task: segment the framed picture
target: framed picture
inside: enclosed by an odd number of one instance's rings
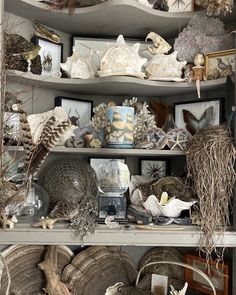
[[[229,294],[229,265],[225,263],[223,265],[222,263],[210,262],[210,274],[206,267],[206,260],[198,256],[192,255],[185,255],[186,263],[195,267],[199,269],[208,275],[212,282],[216,290],[217,295],[225,295]],[[190,289],[198,291],[202,294],[212,294],[212,290],[205,280],[197,273],[192,270],[185,268],[185,281],[187,281]]]
[[[160,178],[165,177],[168,173],[169,167],[169,163],[168,159],[158,158],[160,159],[152,158],[146,158],[144,159],[139,159],[139,171],[140,175],[151,176],[149,177]]]
[[[117,160],[123,162],[121,163],[125,163],[125,158],[109,158],[101,157],[98,157],[94,158],[89,158],[89,163],[94,170],[95,170],[96,173],[96,175],[100,165],[104,164],[108,161],[113,160]]]
[[[217,125],[221,123],[223,119],[223,98],[217,98],[209,100],[200,100],[184,102],[181,102],[174,104],[174,113],[175,123],[178,128],[186,129],[193,135],[200,129],[208,127]]]
[[[40,58],[41,56],[42,71],[42,75],[43,75],[56,77],[61,76],[57,74],[60,73],[60,64],[63,60],[63,44],[61,43],[55,43],[47,39],[42,38],[37,36],[34,36],[31,40],[35,45],[39,45],[41,48],[39,52]]]
[[[193,11],[193,0],[167,0],[167,3],[169,8],[168,12],[180,12]]]
[[[55,98],[55,106],[62,106],[64,110],[65,110],[72,121],[78,119],[79,123],[81,126],[86,125],[90,122],[92,115],[93,106],[93,102],[88,100],[82,100],[74,98],[68,97],[60,96]],[[78,124],[73,124],[76,125]]]
[[[205,63],[206,75],[207,79],[213,79],[225,77],[229,75],[232,75],[235,71],[235,56],[236,50],[234,49],[230,49],[232,50],[227,50],[210,53],[205,54]]]

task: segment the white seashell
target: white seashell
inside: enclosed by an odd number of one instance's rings
[[[142,73],[142,68],[148,59],[139,57],[139,51],[140,43],[136,43],[132,46],[128,46],[125,42],[123,35],[119,35],[115,44],[110,44],[106,47],[101,59],[100,66],[100,70],[96,73],[100,76],[123,75],[127,75],[134,76],[142,78],[144,77],[144,73]]]
[[[176,291],[172,285],[170,285],[171,291],[170,290],[170,295],[185,295],[188,287],[188,283],[186,281],[185,284],[183,288],[179,291]]]
[[[154,56],[148,64],[145,71],[146,76],[151,80],[156,80],[183,81],[185,80],[181,78],[182,74],[182,70],[184,66],[185,66],[187,62],[185,61],[181,62],[177,61],[177,51],[174,52],[168,55],[162,54],[158,54]]]
[[[37,144],[44,128],[47,122],[50,117],[54,116],[56,120],[54,124],[57,125],[61,122],[66,121],[68,120],[68,116],[64,109],[61,107],[55,107],[53,110],[42,113],[29,115],[27,118],[29,123],[31,132],[32,138],[34,144]]]
[[[60,65],[63,71],[66,73],[67,77],[72,78],[88,79],[89,78],[95,77],[95,74],[92,63],[92,58],[93,50],[90,50],[89,54],[88,55],[84,57],[80,56],[78,49],[79,48],[73,47],[73,53],[71,57],[68,57],[66,62],[65,63],[61,63]]]
[[[181,211],[190,209],[190,207],[197,201],[185,202],[183,201],[175,198],[171,198],[165,205],[161,205],[156,196],[152,195],[150,195],[147,199],[143,204],[143,205],[145,209],[150,211],[153,216],[157,216],[175,217],[179,217],[181,213]]]
[[[153,41],[153,46],[148,46],[149,51],[153,54],[155,55],[158,54],[163,54],[168,53],[171,48],[172,48],[168,42],[163,38],[159,35],[154,32],[150,32],[147,36],[145,40],[145,41],[149,40],[149,39]]]
[[[138,3],[144,5],[148,7],[153,8],[153,4],[150,4],[148,0],[137,0]]]
[[[121,293],[119,292],[118,289],[119,288],[124,286],[124,283],[120,282],[119,282],[114,285],[107,288],[106,291],[105,295],[117,295]]]

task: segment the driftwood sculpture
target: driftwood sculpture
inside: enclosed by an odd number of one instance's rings
[[[47,281],[46,287],[44,289],[45,293],[49,295],[72,295],[68,288],[61,280],[61,278],[58,272],[57,263],[57,250],[56,246],[49,246],[48,251],[45,256],[45,260],[42,262],[38,264],[39,269],[43,270]]]

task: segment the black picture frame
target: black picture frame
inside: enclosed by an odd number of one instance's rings
[[[144,158],[140,158],[138,163],[139,169],[139,175],[144,175],[156,178],[161,178],[166,176],[169,174],[170,162],[168,158],[162,157],[146,157]],[[158,168],[162,165],[164,165],[164,169],[155,171],[156,167],[154,166],[156,162],[157,169]]]
[[[55,107],[57,106],[61,106],[66,112],[70,118],[73,117],[78,118],[79,116],[79,121],[81,126],[87,125],[90,121],[92,117],[93,111],[93,101],[76,98],[61,96],[57,96],[59,97],[55,97]],[[87,112],[86,110],[87,107]]]
[[[181,128],[189,131],[193,135],[200,129],[205,127],[216,126],[224,121],[224,100],[223,96],[218,98],[215,98],[199,100],[188,101],[178,102],[174,104],[174,118],[177,128]],[[212,112],[212,108],[213,106],[213,114]]]
[[[42,70],[42,74],[40,75],[46,75],[56,77],[59,75],[55,74],[56,72],[60,72],[60,65],[63,61],[63,43],[58,43],[52,42],[52,41],[42,37],[36,36],[31,37],[31,42],[35,45],[39,45],[41,48],[39,52],[39,54],[41,58]],[[44,46],[46,47],[46,44],[49,48],[51,45],[51,51],[53,51],[52,55],[48,48],[48,55],[46,55],[46,49],[44,51]],[[46,63],[46,59],[47,57],[52,58],[52,64],[50,69],[49,63],[50,62]],[[56,53],[57,52],[58,52],[59,56],[58,57],[57,62],[53,63],[53,57],[55,57]],[[56,47],[58,47],[57,51],[56,48]],[[45,61],[45,66],[44,64]]]

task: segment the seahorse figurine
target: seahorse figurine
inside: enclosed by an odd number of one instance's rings
[[[171,291],[170,290],[170,295],[185,295],[188,287],[188,283],[186,282],[184,286],[180,291],[176,291],[172,285],[170,285]]]

